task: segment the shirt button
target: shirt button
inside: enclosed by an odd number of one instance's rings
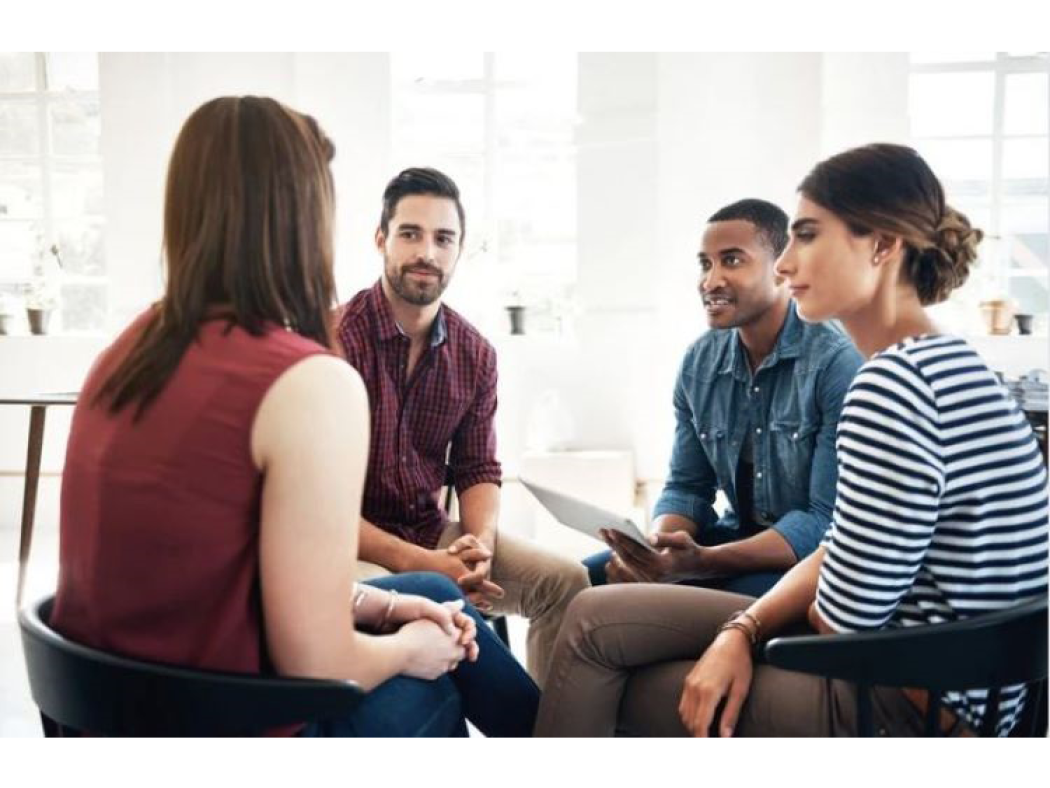
[[[701,439],[706,439],[707,435],[706,433],[701,433],[700,436]]]
[[[753,393],[759,393],[760,390],[758,386],[755,386],[753,389]]]
[[[797,440],[798,438],[798,433],[796,432],[792,434],[792,438],[793,440]]]
[[[760,427],[755,429],[756,434],[761,434],[762,430]]]
[[[761,473],[760,471],[755,474],[757,479],[761,479],[762,477],[762,471]]]

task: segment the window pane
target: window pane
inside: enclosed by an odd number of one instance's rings
[[[928,64],[943,63],[948,64],[966,62],[978,62],[995,61],[995,52],[911,52],[910,57],[911,62],[917,64]]]
[[[483,99],[481,95],[459,94],[422,94],[406,96],[397,113],[395,124],[395,133],[398,139],[395,147],[420,147],[425,149],[455,152],[480,152],[484,147],[485,124]],[[426,163],[416,162],[416,166],[422,166]]]
[[[393,80],[396,85],[414,84],[425,84],[441,81],[481,80],[484,76],[484,55],[480,52],[458,52],[453,50],[439,53],[431,52],[415,52],[394,54],[391,58],[391,69]]]
[[[77,283],[64,285],[62,289],[62,330],[73,332],[98,330],[104,326],[106,314],[106,288],[104,283],[94,284]]]
[[[1050,219],[1050,206],[1045,198],[1035,197],[1015,198],[1004,201],[1002,206],[1001,225],[1004,233],[1046,232]]]
[[[35,71],[35,55],[31,53],[0,53],[0,93],[27,92],[34,90],[36,78]]]
[[[542,144],[553,143],[559,146],[571,141],[576,118],[576,81],[575,60],[555,61],[556,71],[536,65],[529,72],[523,64],[518,64],[508,79],[498,75],[499,91],[496,106],[496,118],[500,133],[509,137],[522,128],[541,133],[537,141]]]
[[[39,152],[39,139],[37,109],[33,103],[20,103],[0,104],[0,155],[31,155]]]
[[[90,275],[103,275],[105,271],[103,220],[84,217],[59,221],[57,231],[59,247],[64,271],[71,274]]]
[[[529,113],[572,119],[576,111],[577,57],[575,53],[549,53],[538,59],[533,53],[500,53],[495,60],[495,75],[500,91],[497,107],[498,112],[528,120]]]
[[[52,190],[53,214],[58,218],[77,217],[87,214],[101,216],[104,212],[101,164],[76,164],[57,161],[53,168]]]
[[[1008,279],[1008,296],[1015,301],[1018,313],[1038,315],[1047,314],[1050,297],[1047,276],[1019,276]]]
[[[1004,193],[1007,197],[1047,195],[1047,185],[1050,178],[1050,141],[1044,139],[1017,139],[1004,141],[1003,158]]]
[[[500,239],[500,258],[513,261],[517,254],[533,255],[532,246],[537,243],[556,241],[570,241],[575,237],[576,219],[575,188],[575,170],[570,159],[554,151],[539,150],[528,154],[506,155],[501,159],[501,189],[499,199]]]
[[[1008,74],[1006,81],[1004,128],[1006,134],[1046,134],[1048,130],[1048,107],[1050,107],[1050,90],[1047,73]]]
[[[96,53],[48,53],[46,57],[47,77],[47,89],[54,92],[71,90],[90,91],[98,90],[98,57]]]
[[[100,123],[99,101],[95,100],[57,102],[51,105],[52,143],[52,151],[57,155],[73,155],[98,154],[101,123]]]
[[[970,73],[912,74],[910,78],[909,107],[912,134],[917,137],[936,136],[955,136],[991,134],[993,127],[993,109],[994,75],[989,72]]]
[[[0,225],[0,281],[26,281],[30,278],[35,251],[39,248],[39,224],[35,222],[2,221]]]
[[[1029,274],[1039,274],[1046,275],[1048,271],[1048,236],[1045,231],[1041,233],[1027,233],[1015,234],[1010,237],[1009,254],[1009,268],[1016,271],[1022,271]]]
[[[42,189],[42,178],[40,166],[37,162],[0,161],[0,220],[7,219],[41,218],[43,214]]]
[[[6,283],[0,278],[0,335],[7,334],[24,334],[28,332],[21,285],[17,283]]]
[[[1006,199],[1003,204],[1002,215],[1003,235],[1007,242],[1007,264],[1009,269],[1029,273],[1046,273],[1050,256],[1048,245],[1048,232],[1050,232],[1050,203],[1047,198],[1044,178],[1042,195],[1034,197]]]
[[[926,140],[916,142],[916,148],[944,184],[948,192],[959,197],[983,197],[989,194],[991,187],[993,152],[991,140]]]

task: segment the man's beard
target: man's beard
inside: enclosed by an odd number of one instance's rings
[[[441,297],[448,285],[449,279],[437,268],[426,264],[416,263],[404,266],[400,270],[388,260],[385,260],[385,271],[387,279],[395,293],[404,301],[416,306],[427,306],[432,304]],[[412,278],[409,273],[414,270],[435,274],[434,278],[421,280]]]

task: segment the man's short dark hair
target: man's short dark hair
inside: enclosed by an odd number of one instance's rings
[[[774,204],[760,199],[743,199],[721,208],[709,217],[708,223],[723,221],[740,220],[747,221],[754,225],[776,258],[779,257],[788,244],[788,216],[783,210]]]
[[[453,180],[442,172],[432,168],[409,168],[402,171],[389,182],[384,191],[380,227],[384,235],[388,232],[389,222],[395,213],[397,205],[402,198],[414,195],[429,195],[453,200],[459,216],[460,224],[460,244],[465,236],[465,213],[461,202],[459,189]]]

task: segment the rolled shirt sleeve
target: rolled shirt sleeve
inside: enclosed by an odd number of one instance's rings
[[[496,438],[494,420],[497,404],[497,370],[495,350],[487,343],[484,347],[484,355],[479,370],[475,396],[453,436],[449,458],[454,483],[458,494],[479,483],[488,482],[500,485],[502,478],[502,468],[496,457]]]

